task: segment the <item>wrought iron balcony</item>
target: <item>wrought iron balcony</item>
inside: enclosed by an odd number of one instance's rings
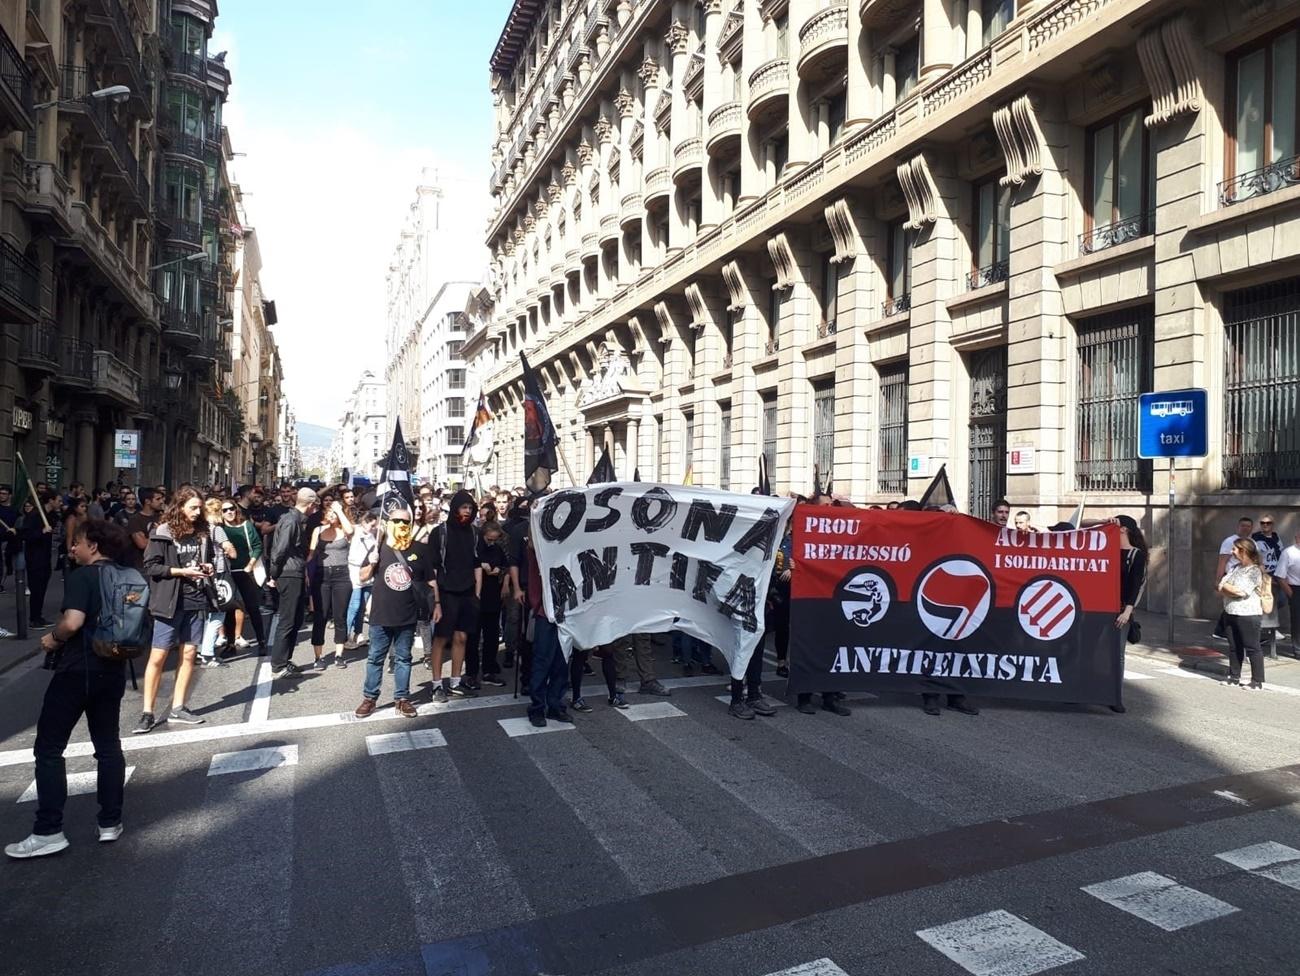
[[[60,370],[56,378],[66,385],[90,385],[94,374],[94,350],[90,343],[83,340],[72,338],[64,338],[60,350]]]
[[[56,328],[46,323],[32,322],[22,328],[18,353],[18,361],[21,367],[49,372],[58,371],[60,364],[59,334]]]
[[[149,188],[146,174],[139,164],[127,133],[114,114],[107,100],[90,98],[91,93],[100,87],[100,81],[83,66],[63,65],[61,69],[60,96],[65,108],[74,110],[89,120],[91,132],[98,138],[99,144],[112,156],[118,167],[117,171],[109,170],[109,175],[120,176],[136,199],[137,203],[147,207]]]
[[[1003,260],[969,272],[967,283],[969,291],[989,285],[1007,280],[1009,276],[1009,261]]]
[[[87,12],[87,20],[92,23],[101,22],[111,27],[110,32],[118,44],[122,57],[118,59],[130,73],[132,82],[131,86],[134,93],[143,93],[143,77],[140,50],[136,43],[134,33],[121,0],[100,0],[99,5],[103,13],[93,10]]]
[[[35,318],[40,312],[39,283],[39,268],[9,243],[0,238],[0,296],[13,308]]]
[[[188,310],[169,305],[163,305],[162,322],[165,332],[165,336],[183,344],[194,344],[203,333],[203,316],[201,312]]]
[[[1106,225],[1096,226],[1088,233],[1080,235],[1079,242],[1080,254],[1086,255],[1135,240],[1153,232],[1155,211],[1151,210]]]
[[[169,64],[168,71],[175,74],[183,75],[202,82],[207,82],[207,59],[202,52],[186,52],[173,47],[168,53]]]
[[[886,318],[911,311],[911,300],[910,291],[894,298],[892,298],[882,303],[882,317]]]
[[[5,31],[0,26],[0,110],[14,129],[26,130],[34,129],[33,96],[32,74],[23,56]]]
[[[1292,186],[1300,185],[1300,155],[1295,155],[1243,174],[1220,184],[1219,195],[1221,205],[1226,206]]]

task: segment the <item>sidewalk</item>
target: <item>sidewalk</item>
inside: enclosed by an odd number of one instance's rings
[[[1129,651],[1143,655],[1188,669],[1224,677],[1228,671],[1227,655],[1228,645],[1226,641],[1217,641],[1211,637],[1215,621],[1178,617],[1174,617],[1174,640],[1168,641],[1168,618],[1163,614],[1137,610],[1136,615],[1142,630],[1142,641],[1128,646]],[[1268,648],[1264,649],[1267,669],[1300,666],[1300,661],[1292,656],[1291,634],[1287,638],[1276,642],[1277,659],[1268,657]]]
[[[29,625],[28,638],[21,640],[14,638],[0,640],[0,675],[31,659],[39,652],[38,643],[41,635],[48,631],[34,631]],[[0,626],[11,633],[17,633],[17,610],[14,578],[11,574],[5,581],[6,590],[0,594]],[[52,622],[57,619],[63,596],[63,573],[56,570],[50,580],[45,599],[45,617]],[[24,594],[21,599],[28,599]]]

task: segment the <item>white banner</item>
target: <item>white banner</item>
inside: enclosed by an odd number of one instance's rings
[[[707,642],[725,655],[734,678],[741,678],[764,633],[764,605],[775,557],[795,502],[791,499],[737,494],[701,488],[632,482],[599,484],[556,492],[531,506],[531,536],[542,575],[546,613],[556,622],[566,657],[574,646],[591,649],[629,634],[679,630]]]

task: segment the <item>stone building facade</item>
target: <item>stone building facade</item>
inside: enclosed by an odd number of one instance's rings
[[[777,491],[809,491],[815,470],[859,505],[918,495],[941,464],[965,509],[984,516],[1001,495],[1049,525],[1086,499],[1089,514],[1135,513],[1155,545],[1151,605],[1166,606],[1171,535],[1177,612],[1213,612],[1213,554],[1240,514],[1272,510],[1286,534],[1300,528],[1293,490],[1300,486],[1300,168],[1296,154],[1296,50],[1300,5],[1273,0],[1189,3],[1135,0],[516,0],[491,62],[498,136],[492,150],[492,313],[471,339],[497,419],[500,479],[522,480],[522,350],[539,373],[569,461],[581,479],[607,442],[622,475],[750,490],[763,452]],[[1167,469],[1137,457],[1137,395],[1194,386],[1210,390],[1210,456],[1177,463],[1178,515],[1166,523]]]
[[[231,388],[233,257],[241,232],[227,166],[233,152],[220,115],[231,81],[222,53],[207,51],[217,12],[213,0],[81,0],[65,4],[35,2],[0,4],[0,136],[4,157],[0,207],[0,482],[13,479],[15,456],[21,453],[34,480],[66,487],[70,482],[101,483],[118,477],[135,483],[225,482],[235,476],[233,457],[248,423]],[[138,469],[116,468],[112,437],[118,429],[141,431]]]

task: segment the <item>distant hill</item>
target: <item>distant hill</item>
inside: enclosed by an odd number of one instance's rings
[[[330,428],[301,422],[296,424],[300,448],[328,448],[332,441],[335,431]]]

